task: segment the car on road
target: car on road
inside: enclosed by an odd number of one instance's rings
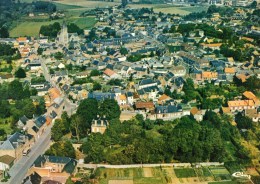
[[[25,149],[23,152],[23,156],[26,156],[30,153],[31,149],[27,148],[29,149]]]

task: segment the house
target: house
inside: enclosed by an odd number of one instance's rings
[[[154,110],[155,106],[153,102],[137,102],[134,104],[134,108],[137,110],[144,110],[148,112],[149,111],[150,111]]]
[[[205,43],[201,43],[202,48],[204,49],[209,48],[215,50],[220,50],[220,45],[221,47],[222,43],[211,43],[209,44]]]
[[[258,123],[260,120],[260,113],[258,113],[257,109],[246,109],[245,112],[245,116],[250,117],[248,118],[252,119],[252,121],[256,123],[257,126],[258,124]]]
[[[60,183],[65,184],[67,179],[74,173],[77,163],[77,161],[71,158],[65,157],[54,156],[40,155],[35,161],[33,165],[29,171],[29,173],[36,173],[41,177],[41,181],[42,183],[46,183],[48,181],[56,181],[53,183]]]
[[[157,82],[149,78],[148,79],[144,79],[139,82],[138,89],[141,89],[151,87],[157,86]]]
[[[164,104],[168,102],[166,101],[171,101],[169,100],[173,99],[165,94],[161,95],[158,99],[158,104]]]
[[[15,158],[15,162],[21,158],[23,150],[30,148],[30,147],[33,143],[34,140],[33,140],[31,135],[24,135],[20,133],[17,132],[13,134],[6,137],[8,138],[4,141],[1,141],[0,144],[0,156],[8,155]]]
[[[127,104],[127,98],[125,94],[121,94],[117,97],[117,101],[119,105],[119,106],[123,106]]]
[[[150,99],[154,101],[155,99],[156,101],[156,97],[159,91],[159,88],[156,86],[150,86],[152,87],[148,87],[137,90],[137,93],[140,99],[143,100],[148,100]]]
[[[114,71],[108,68],[103,72],[105,74],[103,75],[104,79],[110,80],[111,79],[119,79],[122,77]]]
[[[108,126],[109,126],[109,123],[105,116],[102,117],[98,115],[95,119],[92,120],[91,131],[93,133],[99,133],[103,134]]]
[[[203,120],[203,116],[202,111],[201,111],[196,107],[194,107],[190,110],[190,114],[192,114],[195,120],[199,122]]]
[[[260,104],[260,102],[258,98],[250,91],[246,91],[243,93],[243,97],[246,99],[255,101],[254,102],[256,107],[257,105],[257,108]]]
[[[180,66],[176,66],[171,69],[171,72],[175,75],[173,76],[180,77],[181,76],[182,77],[186,75],[186,68],[184,66],[178,65]]]
[[[122,111],[120,115],[120,118],[119,118],[121,122],[127,121],[132,119],[133,118],[137,115],[137,113],[133,111]]]
[[[206,71],[202,72],[201,76],[202,74],[202,80],[206,80],[211,81],[212,80],[216,80],[218,76],[218,73],[216,72],[211,72]]]
[[[134,101],[134,94],[131,92],[127,92],[126,95],[127,99],[127,103],[130,105],[133,105]]]
[[[11,156],[7,155],[2,155],[4,156],[0,156],[0,172],[3,171],[9,170],[13,165],[15,160],[15,158]]]
[[[46,117],[44,116],[40,116],[34,120],[30,120],[26,122],[28,123],[24,126],[24,130],[27,131],[28,134],[33,135],[35,139],[39,139],[40,138],[40,134],[41,136],[45,130],[47,126],[46,121],[47,123]]]
[[[102,92],[95,91],[93,92],[88,93],[88,98],[94,98],[99,101],[102,101],[106,99],[115,99],[116,97],[115,93],[105,92],[104,93]]]
[[[255,104],[253,100],[236,100],[232,101],[228,101],[228,107],[230,108],[231,112],[240,111],[242,111],[248,109],[253,109],[255,108]]]
[[[26,177],[22,183],[23,184],[41,184],[42,177],[38,174],[38,173],[34,172],[33,173]]]
[[[183,113],[182,111],[182,107],[178,105],[177,106],[175,105],[168,105],[166,106],[156,106],[155,109],[155,113],[151,113],[151,115],[147,118],[154,120],[158,119],[167,120],[171,120],[176,119],[182,117]]]
[[[26,125],[27,121],[29,121],[29,120],[25,115],[20,118],[19,119],[17,123],[18,128],[21,129]]]

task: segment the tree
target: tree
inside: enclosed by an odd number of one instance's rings
[[[235,120],[237,124],[237,127],[240,129],[251,129],[253,127],[253,123],[251,119],[249,117],[245,116],[244,116],[240,113],[239,113],[235,116]]]
[[[5,118],[9,116],[10,114],[10,105],[8,101],[4,100],[2,101],[0,101],[0,116],[1,118]]]
[[[19,68],[15,73],[15,77],[20,78],[25,78],[26,77],[26,73],[25,70],[20,67]]]
[[[100,115],[104,116],[105,115],[108,120],[119,118],[121,113],[120,110],[120,108],[117,102],[113,99],[105,99],[100,105],[99,111]]]
[[[74,149],[71,143],[72,142],[66,141],[61,141],[57,142],[50,146],[50,147],[45,153],[46,155],[55,156],[65,157],[76,158],[76,154]]]
[[[125,47],[121,47],[120,49],[120,53],[125,56],[126,55],[128,54],[128,51]]]
[[[249,7],[253,9],[256,9],[257,5],[257,2],[255,1],[253,1],[250,5]]]
[[[90,76],[99,76],[100,74],[101,73],[97,70],[95,69],[90,72]]]
[[[1,28],[0,29],[0,38],[9,38],[9,33],[8,29],[4,26]]]
[[[95,81],[94,81],[93,85],[93,89],[94,91],[99,90],[103,89],[102,88],[101,84]]]
[[[78,35],[82,35],[84,32],[84,30],[80,28],[75,24],[74,23],[70,23],[68,26],[68,33],[77,33]]]
[[[65,127],[61,119],[56,119],[54,124],[51,130],[51,136],[52,140],[56,141],[54,142],[60,141],[63,136],[65,132]]]
[[[37,54],[39,55],[43,55],[42,54],[44,50],[43,48],[39,47],[37,50]]]
[[[84,127],[81,128],[90,129],[92,120],[96,117],[97,117],[98,111],[98,103],[96,99],[92,99],[88,98],[89,99],[85,99],[82,101],[81,102],[78,108],[76,113],[78,117],[79,116],[82,117],[85,121]]]
[[[76,136],[78,142],[79,142],[81,133],[80,132],[80,128],[85,127],[83,126],[82,126],[84,122],[84,121],[81,116],[74,115],[73,117],[72,115],[71,121],[71,125],[70,125],[73,131],[74,129]]]
[[[122,0],[121,5],[124,9],[126,7],[128,3],[127,0]]]
[[[57,37],[58,32],[61,30],[61,27],[59,23],[57,22],[53,23],[55,24],[45,25],[41,26],[40,31],[39,33],[45,36],[53,37]]]
[[[61,60],[64,56],[64,54],[60,52],[56,52],[54,55],[54,58],[58,60]]]

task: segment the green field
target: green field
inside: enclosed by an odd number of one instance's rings
[[[43,25],[47,25],[55,23],[53,22],[58,22],[62,23],[63,20],[59,19],[61,20],[46,21],[38,22],[30,21],[17,23],[19,24],[10,31],[10,36],[12,37],[27,36],[31,36],[35,37],[39,35],[40,27]],[[83,29],[86,28],[90,28],[94,26],[96,22],[94,17],[82,17],[78,18],[76,17],[72,17],[66,21],[68,22],[66,23],[72,23],[72,22],[76,24],[81,28]]]
[[[28,36],[34,36],[34,37],[39,35],[40,27],[43,25],[48,25],[58,21],[47,21],[39,22],[35,22],[31,21],[33,22],[22,22],[17,25],[19,26],[17,26],[10,31],[10,37]]]
[[[196,177],[196,173],[195,173],[194,169],[190,168],[182,168],[180,169],[174,169],[175,175],[176,173],[177,178],[183,178]]]

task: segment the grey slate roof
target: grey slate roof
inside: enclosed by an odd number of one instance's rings
[[[19,144],[20,143],[24,143],[26,138],[30,138],[29,137],[20,133],[17,132],[7,138],[7,140],[0,143],[0,150],[12,150],[17,148]]]

